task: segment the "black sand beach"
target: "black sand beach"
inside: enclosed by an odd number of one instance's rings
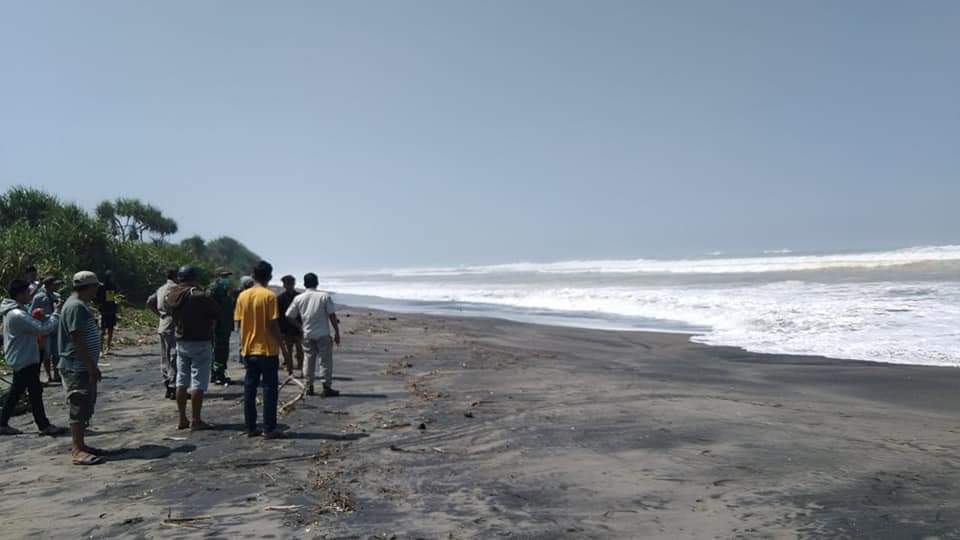
[[[194,434],[176,431],[174,403],[159,399],[157,345],[123,349],[108,359],[91,443],[117,451],[108,464],[86,469],[69,465],[67,437],[53,440],[27,435],[0,439],[1,499],[0,536],[7,538],[501,538],[960,538],[960,456],[958,423],[960,370],[769,355],[692,344],[682,335],[594,331],[520,324],[498,320],[398,315],[354,309],[343,312],[344,344],[335,361],[342,398],[308,398],[280,419],[293,436],[283,442],[245,438],[242,426],[242,386],[211,389],[204,415],[221,430]],[[51,420],[65,425],[62,389],[49,387],[45,395]],[[11,424],[32,433],[29,416],[19,416]],[[243,373],[232,358],[230,376],[239,380]],[[292,399],[296,390],[286,387],[280,400]]]

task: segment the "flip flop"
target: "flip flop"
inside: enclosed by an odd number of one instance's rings
[[[95,455],[91,454],[87,454],[85,457],[81,458],[74,457],[72,460],[73,465],[82,466],[90,466],[102,464],[106,461],[102,457]]]
[[[100,449],[93,447],[87,447],[85,450],[87,453],[92,455],[99,456],[105,455],[109,453],[108,451],[101,449]]]

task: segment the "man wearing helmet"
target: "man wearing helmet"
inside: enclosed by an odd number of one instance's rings
[[[212,427],[202,421],[201,415],[203,396],[209,385],[213,355],[212,341],[214,334],[214,328],[219,316],[219,309],[216,303],[199,285],[199,270],[191,265],[179,268],[178,277],[179,284],[169,290],[163,300],[165,309],[172,314],[176,333],[177,345],[177,363],[176,398],[179,415],[178,429],[204,430]],[[188,420],[186,414],[186,405],[189,390],[193,416]]]

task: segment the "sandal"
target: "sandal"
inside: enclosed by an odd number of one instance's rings
[[[89,453],[87,453],[81,457],[80,455],[72,457],[72,464],[79,466],[90,466],[102,464],[106,461],[102,457]]]

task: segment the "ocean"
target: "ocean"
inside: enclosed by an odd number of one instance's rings
[[[323,275],[322,285],[334,292],[341,303],[396,311],[496,317],[527,322],[606,329],[689,333],[696,343],[741,347],[754,352],[806,355],[905,364],[960,366],[960,246],[950,245],[861,253],[827,254],[798,254],[782,251],[735,257],[721,255],[684,259],[593,260],[431,268],[413,268]]]

